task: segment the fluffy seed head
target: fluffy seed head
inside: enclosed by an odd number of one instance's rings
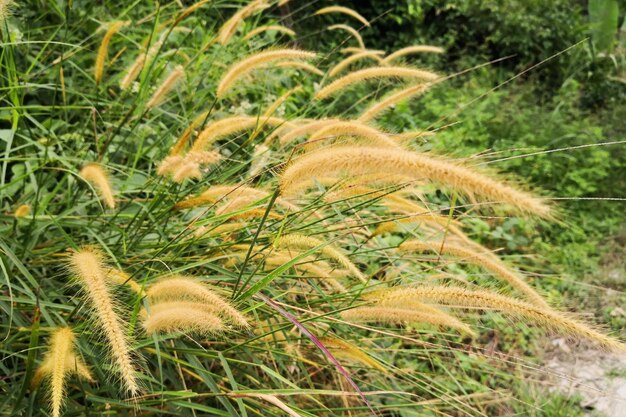
[[[20,219],[18,218],[23,218],[28,216],[30,214],[31,210],[31,206],[28,204],[22,204],[15,209],[14,213],[14,217]]]
[[[414,79],[426,81],[434,81],[441,77],[434,73],[429,71],[404,67],[390,66],[385,67],[373,67],[352,72],[334,81],[318,91],[314,98],[318,100],[326,98],[337,92],[341,91],[353,84],[367,80],[383,78],[391,78]]]
[[[522,212],[546,217],[550,216],[550,208],[543,200],[488,177],[467,167],[444,159],[407,151],[382,148],[344,146],[340,147],[332,147],[308,153],[294,160],[281,175],[281,190],[284,195],[288,195],[299,190],[298,184],[312,177],[342,174],[357,175],[380,173],[405,175],[417,180],[429,180],[440,183],[450,188],[464,192],[471,196],[481,196],[495,202],[506,204]]]
[[[75,277],[84,289],[86,297],[93,310],[93,314],[108,343],[112,359],[116,365],[122,381],[127,392],[132,396],[138,394],[140,390],[136,377],[127,336],[122,319],[115,313],[114,302],[107,285],[108,281],[106,275],[107,268],[103,264],[102,255],[93,249],[85,248],[70,255],[70,267]]]
[[[246,318],[233,307],[229,303],[212,291],[206,285],[193,278],[179,275],[175,275],[170,277],[160,280],[150,286],[147,290],[147,296],[149,301],[154,304],[165,301],[198,301],[215,306],[220,316],[238,326],[247,327],[248,325]]]
[[[399,288],[381,292],[375,292],[365,297],[377,300],[386,300],[395,299],[397,303],[403,300],[413,300],[465,307],[484,309],[496,309],[508,314],[520,317],[550,329],[572,335],[586,338],[606,348],[615,350],[626,351],[626,345],[593,329],[580,321],[568,317],[562,313],[553,310],[540,307],[529,303],[488,291],[473,291],[458,287],[434,286],[422,286],[407,288]]]
[[[257,12],[269,7],[267,0],[255,0],[239,10],[221,26],[218,32],[218,40],[220,44],[224,45],[229,42],[235,33],[238,27],[243,21],[243,20]]]
[[[260,26],[254,29],[248,33],[243,37],[243,40],[248,40],[257,35],[269,31],[273,31],[285,34],[292,37],[296,36],[296,34],[293,30],[281,25],[263,25],[265,26]]]
[[[146,105],[147,108],[150,109],[155,107],[161,103],[166,95],[173,89],[181,78],[183,78],[185,73],[182,65],[178,65],[172,70],[157,89],[156,89]]]
[[[336,24],[328,27],[329,30],[343,30],[347,32],[354,37],[357,41],[359,45],[360,49],[364,49],[365,47],[363,40],[361,36],[358,31],[351,27],[345,24]]]
[[[347,7],[339,6],[329,6],[320,9],[315,12],[314,15],[320,15],[332,13],[338,13],[350,16],[357,20],[365,26],[369,27],[370,23],[360,14],[354,10]]]
[[[425,323],[441,327],[449,327],[457,330],[465,334],[474,336],[475,332],[466,324],[451,315],[442,312],[438,313],[419,311],[406,308],[377,306],[373,307],[360,307],[341,312],[341,317],[346,320],[354,322],[372,322],[402,324],[405,323]]]
[[[143,327],[147,333],[164,333],[179,332],[203,334],[213,334],[222,330],[224,326],[221,319],[211,311],[208,304],[179,301],[165,302],[156,304],[150,307],[149,313],[144,312],[145,318],[143,322]]]
[[[51,411],[53,417],[60,417],[65,393],[65,382],[70,374],[75,373],[89,381],[93,381],[91,375],[81,359],[74,353],[75,336],[71,329],[67,327],[55,328],[51,336],[48,350],[41,365],[36,372],[31,382],[31,386],[37,386],[43,378],[49,378],[49,387],[50,391],[49,396]]]
[[[216,93],[218,98],[222,98],[238,79],[257,68],[261,66],[272,62],[290,60],[301,60],[312,59],[316,57],[316,53],[294,49],[274,49],[255,53],[245,58],[234,65],[223,75],[218,85]]]
[[[425,93],[434,83],[423,83],[401,89],[391,94],[370,106],[359,116],[358,120],[362,122],[367,122],[373,119],[387,109],[403,101],[415,96]]]
[[[412,46],[409,46],[396,51],[384,58],[383,63],[388,64],[399,58],[410,54],[425,53],[433,53],[440,54],[444,52],[443,48],[427,45],[416,45]]]
[[[109,24],[108,28],[104,36],[96,57],[96,61],[94,69],[94,77],[96,84],[100,83],[103,74],[105,61],[107,56],[108,49],[111,38],[122,28],[130,22],[116,21]]]
[[[93,163],[87,163],[81,170],[79,174],[83,179],[93,185],[99,193],[101,198],[106,206],[112,209],[115,208],[115,202],[112,189],[109,182],[107,173],[99,164]]]
[[[369,51],[365,50],[365,51],[354,54],[344,59],[334,66],[329,72],[329,76],[333,77],[341,72],[348,67],[353,63],[366,58],[372,59],[380,63],[381,59],[377,51]]]
[[[537,293],[519,274],[511,269],[493,254],[489,253],[480,253],[476,249],[463,245],[446,242],[424,242],[416,240],[412,240],[402,243],[397,249],[402,252],[434,252],[443,255],[449,255],[457,257],[465,261],[481,267],[489,271],[495,276],[500,278],[524,295],[530,302],[538,306],[546,309],[550,308],[542,296]]]
[[[356,345],[340,339],[332,337],[320,338],[320,342],[336,356],[360,363],[368,367],[373,368],[386,373],[387,371],[379,362],[363,351]]]

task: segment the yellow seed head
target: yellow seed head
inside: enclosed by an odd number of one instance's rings
[[[108,51],[109,45],[111,39],[120,29],[129,24],[129,22],[119,21],[115,21],[110,24],[104,36],[96,57],[96,61],[94,69],[94,77],[96,84],[100,84],[104,70],[104,66],[106,59]]]
[[[389,66],[383,67],[373,67],[352,72],[334,81],[317,92],[314,99],[320,100],[328,97],[335,93],[343,90],[350,85],[367,80],[383,78],[390,78],[413,79],[428,81],[434,81],[441,77],[434,73],[429,71],[404,67]]]
[[[100,164],[93,163],[89,163],[82,168],[79,174],[83,179],[93,185],[99,193],[101,198],[106,206],[110,208],[115,208],[115,202],[113,192],[109,182],[107,173]]]
[[[416,180],[429,180],[466,193],[471,196],[479,196],[489,199],[493,202],[507,204],[521,212],[550,217],[550,207],[541,199],[452,161],[423,154],[401,150],[367,147],[342,146],[324,149],[306,154],[296,159],[285,170],[281,176],[281,191],[285,196],[299,191],[299,184],[312,177],[342,174],[357,175],[381,173],[406,175]]]
[[[84,289],[86,297],[93,310],[94,316],[108,343],[112,359],[116,365],[126,391],[132,396],[137,395],[140,390],[131,356],[131,351],[125,329],[124,322],[115,310],[115,303],[108,288],[107,269],[104,265],[101,254],[92,249],[85,248],[70,255],[70,266],[74,276]]]
[[[347,7],[339,6],[329,6],[318,10],[313,14],[320,15],[332,13],[338,13],[346,15],[352,17],[357,20],[365,26],[369,27],[370,23],[360,14],[356,11]]]

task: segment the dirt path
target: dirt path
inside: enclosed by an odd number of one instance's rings
[[[578,395],[582,398],[580,405],[589,411],[589,415],[603,415],[609,417],[626,417],[626,354],[606,352],[590,348],[570,348],[563,339],[556,339],[552,341],[555,349],[546,355],[546,359],[543,366],[548,376],[546,383],[550,388],[568,396]]]

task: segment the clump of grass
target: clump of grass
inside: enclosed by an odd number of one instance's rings
[[[567,334],[590,338],[609,348],[620,343],[552,308],[484,291],[419,285],[443,278],[452,281],[466,279],[405,255],[410,251],[434,252],[467,260],[518,286],[513,294],[530,298],[521,276],[468,237],[477,231],[464,220],[476,215],[475,199],[506,205],[521,213],[550,217],[551,208],[544,200],[465,163],[425,153],[417,138],[431,137],[438,128],[400,130],[383,112],[397,104],[419,96],[452,77],[395,63],[410,54],[440,52],[432,47],[408,47],[389,54],[368,48],[358,30],[337,20],[343,18],[366,27],[369,23],[358,12],[335,5],[318,12],[339,22],[326,29],[345,31],[352,36],[332,51],[319,41],[319,51],[306,51],[270,41],[296,35],[291,26],[308,17],[310,7],[287,8],[286,1],[253,0],[234,10],[231,4],[202,0],[188,5],[172,2],[155,7],[142,1],[118,13],[95,4],[86,15],[37,3],[37,19],[19,15],[3,22],[2,89],[11,108],[6,114],[12,125],[3,154],[2,196],[6,222],[0,222],[1,267],[7,283],[0,298],[3,366],[8,376],[1,383],[7,394],[0,404],[14,404],[13,414],[37,414],[37,401],[25,401],[26,382],[37,359],[39,333],[53,329],[50,346],[32,383],[49,378],[53,415],[59,415],[63,401],[69,415],[83,412],[124,414],[133,406],[136,413],[239,415],[309,415],[360,414],[366,405],[379,414],[391,414],[417,407],[428,414],[482,415],[496,394],[483,376],[501,386],[506,374],[475,358],[481,347],[455,334],[474,336],[468,313],[457,317],[457,309],[496,309]],[[95,384],[83,396],[68,387],[72,372],[90,381],[90,372],[73,348],[76,340],[89,350],[89,366],[95,375],[119,375],[119,383]],[[120,37],[110,25],[98,52],[90,49],[100,22],[133,18]],[[70,271],[83,290],[79,297],[65,282],[66,257],[56,256],[68,247],[77,248],[69,256]],[[95,196],[74,185],[75,166],[89,160],[79,174],[96,190]],[[111,39],[117,49],[110,66],[124,68],[104,83]],[[134,397],[132,405],[119,400],[119,386]],[[113,189],[103,161],[116,169]],[[55,327],[61,322],[76,324],[77,333]],[[354,86],[358,94],[327,101]],[[93,64],[98,89],[85,72]],[[79,325],[87,315],[96,325]],[[305,32],[297,44],[311,44]],[[378,98],[379,86],[392,92]],[[437,185],[452,191],[450,201]],[[176,89],[183,77],[188,88]],[[108,351],[110,360],[97,357]]]

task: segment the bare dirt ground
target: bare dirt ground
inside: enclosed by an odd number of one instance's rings
[[[546,375],[546,386],[551,390],[555,390],[567,396],[577,396],[581,398],[580,405],[589,411],[588,416],[626,417],[626,354],[608,352],[582,346],[576,347],[571,346],[563,339],[553,339],[554,350],[546,354],[543,367]]]

